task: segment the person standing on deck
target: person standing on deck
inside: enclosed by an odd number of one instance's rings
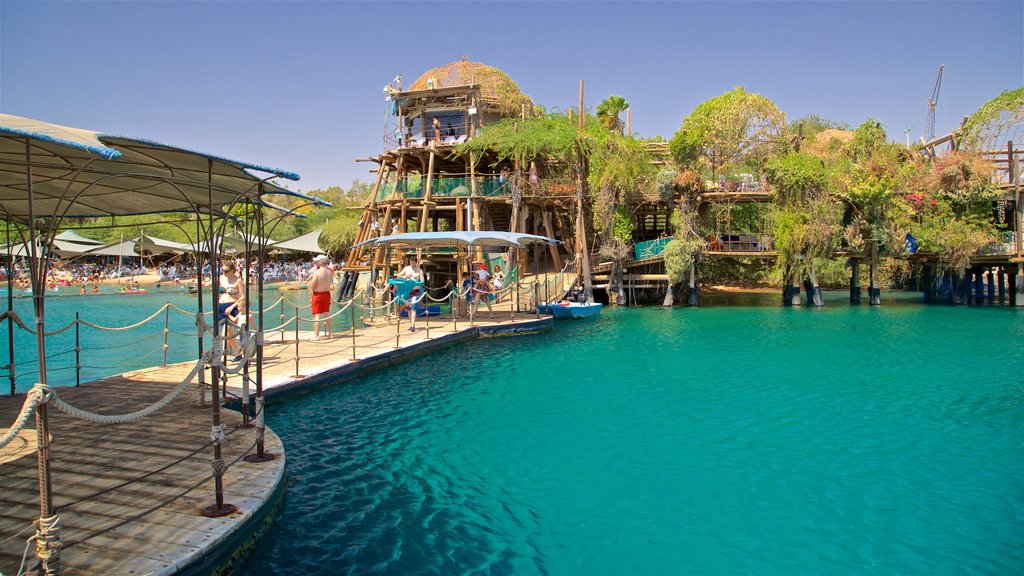
[[[328,256],[320,254],[312,259],[315,269],[309,280],[309,288],[312,293],[311,298],[311,311],[314,319],[313,328],[314,334],[310,341],[321,341],[320,328],[322,314],[329,314],[331,300],[330,295],[330,290],[333,277],[333,269],[328,266]],[[326,319],[326,338],[333,337],[330,318]]]
[[[432,123],[432,128],[434,132],[434,137],[433,142],[440,144],[442,141],[442,129],[441,124],[438,118],[434,116]]]

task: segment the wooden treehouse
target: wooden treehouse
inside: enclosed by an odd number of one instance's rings
[[[456,154],[457,147],[499,120],[532,113],[532,101],[520,92],[514,81],[501,70],[463,59],[425,72],[406,89],[397,81],[384,87],[388,110],[381,154],[358,160],[375,163],[376,179],[357,234],[356,244],[383,235],[433,231],[471,231],[492,230],[531,233],[563,240],[562,246],[536,252],[534,266],[561,268],[573,245],[570,209],[575,207],[575,183],[546,177],[546,166],[533,164],[525,166],[493,157]],[[403,255],[365,246],[355,246],[348,255],[339,297],[351,295],[359,284],[372,281],[399,263]],[[432,277],[431,286],[440,286],[447,280],[456,280],[472,263],[452,255],[432,255],[426,270]],[[478,252],[474,258],[490,257]]]

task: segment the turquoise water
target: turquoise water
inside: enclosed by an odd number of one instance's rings
[[[45,313],[47,332],[55,331],[73,321],[77,311],[83,321],[109,328],[117,328],[135,324],[144,320],[168,302],[190,313],[186,314],[172,310],[169,314],[161,314],[139,327],[123,331],[104,331],[80,325],[77,338],[80,345],[81,381],[85,382],[114,374],[161,364],[163,360],[164,328],[166,319],[168,327],[168,363],[197,359],[198,352],[194,314],[198,307],[196,295],[189,296],[184,289],[166,287],[146,294],[125,295],[113,294],[79,296],[70,288],[68,294],[47,295]],[[67,386],[76,384],[75,358],[76,334],[73,328],[49,337],[46,342],[48,381],[51,385]],[[17,391],[26,392],[39,378],[35,335],[14,326]],[[294,315],[294,303],[305,307],[309,301],[309,291],[293,291],[284,293],[269,289],[264,297],[267,327],[280,326],[282,313],[287,320]],[[14,298],[14,309],[28,326],[34,327],[34,315],[31,297]],[[8,322],[0,320],[0,364],[8,364]],[[10,389],[7,373],[4,369],[0,374],[0,393],[9,393]],[[343,314],[334,320],[334,330],[348,329],[349,319]],[[270,307],[283,294],[289,301]],[[207,294],[203,308],[210,311],[211,305]],[[299,317],[310,317],[308,309],[301,309]],[[299,330],[310,330],[310,323],[302,322]],[[6,292],[0,294],[6,311]],[[288,324],[289,331],[294,330],[294,324]]]
[[[1024,574],[1024,346],[1024,310],[923,306],[780,308],[771,294],[769,306],[609,309],[595,321],[565,322],[546,334],[475,341],[270,407],[270,425],[282,437],[288,454],[289,486],[282,515],[242,571],[247,574],[590,574]]]

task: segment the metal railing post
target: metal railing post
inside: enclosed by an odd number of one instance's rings
[[[536,316],[537,320],[540,318],[539,297],[539,285],[535,283],[534,286],[534,304]]]
[[[356,362],[356,353],[355,316],[355,296],[353,295],[352,299],[350,299],[349,305],[351,310],[350,314],[351,320],[350,331],[352,343],[352,356],[351,360]]]
[[[429,321],[430,316],[429,309],[429,300],[428,298],[425,308],[424,318],[426,329],[426,339],[430,340],[430,333],[429,335],[430,325],[430,319]],[[424,288],[424,295],[426,295],[426,291]]]
[[[298,306],[295,306],[295,312],[294,321],[295,327],[294,331],[295,335],[295,375],[297,378],[300,374],[299,367],[300,362],[299,339],[299,310]]]
[[[394,348],[396,349],[400,348],[400,329],[401,321],[400,310],[399,312],[396,305],[395,309],[396,325],[396,342]]]
[[[455,305],[456,299],[456,290],[451,290],[449,296],[450,304],[450,308],[453,324],[453,328],[452,332],[458,332],[457,323],[457,313]]]
[[[166,367],[167,365],[167,359],[169,344],[168,345],[169,327],[169,314],[170,308],[169,302],[165,304],[165,325],[163,331],[164,336],[163,347],[163,366]]]
[[[79,312],[76,312],[75,329],[75,345],[76,367],[76,387],[81,385],[81,365],[80,354],[81,350],[80,341],[80,316]]]

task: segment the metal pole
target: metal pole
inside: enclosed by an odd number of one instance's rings
[[[169,310],[170,312],[169,301],[165,308],[165,325],[164,329],[163,356],[163,366],[167,367],[167,359],[169,344],[168,346],[169,326]]]
[[[201,224],[201,218],[197,213],[196,224],[196,241],[198,248],[194,253],[195,260],[197,283],[197,313],[199,318],[203,318],[203,293],[202,286],[203,282],[202,265],[203,258],[200,256],[203,254],[200,228]],[[206,391],[205,374],[205,370],[199,372],[198,376],[199,384],[199,409],[205,409],[205,395]],[[197,325],[198,339],[198,354],[197,358],[202,358],[204,353],[204,336],[202,328]]]
[[[352,343],[352,356],[351,360],[356,362],[356,353],[355,314],[355,294],[349,301],[351,322],[350,331]]]
[[[8,312],[7,324],[8,326],[8,350],[9,354],[8,375],[10,383],[10,393],[12,396],[16,394],[16,367],[14,353],[14,323],[12,315],[13,313],[13,266],[14,258],[13,254],[9,254],[9,258],[6,263],[8,286],[7,294]],[[6,228],[7,245],[11,246],[10,235],[10,222],[5,220]]]
[[[215,439],[213,447],[213,458],[211,463],[214,473],[215,503],[202,509],[201,514],[208,517],[221,517],[235,512],[237,508],[233,505],[224,503],[223,471],[224,465],[221,445],[221,441]],[[213,202],[213,185],[212,181],[213,159],[208,159],[208,180],[207,185],[209,214],[208,219],[209,231],[207,239],[211,269],[211,297],[215,326],[217,321],[216,309],[219,292],[219,276],[213,268],[213,264],[218,262],[218,254],[214,245],[213,238],[215,232]],[[211,436],[215,436],[217,430],[222,430],[220,414],[221,394],[219,389],[221,377],[220,365],[212,365],[211,370],[212,402],[212,428]],[[217,329],[214,333],[214,348],[215,348]]]
[[[392,300],[392,305],[394,306],[394,310],[396,319],[396,342],[394,348],[396,349],[400,348],[400,333],[401,317],[400,313],[399,306],[395,304],[395,300]]]
[[[540,317],[539,298],[539,286],[535,282],[534,287],[534,294],[535,310],[537,319],[541,318]]]
[[[265,462],[275,459],[274,455],[265,451],[264,435],[265,429],[263,389],[264,323],[264,270],[265,248],[264,224],[262,210],[256,210],[257,227],[259,232],[257,283],[258,303],[258,327],[256,349],[256,379],[255,383],[257,440],[255,453],[246,455],[243,460],[249,462]],[[259,195],[262,196],[264,186],[261,182],[259,186]]]
[[[455,305],[456,299],[456,290],[451,290],[449,296],[450,304],[450,308],[453,324],[453,328],[452,332],[458,332],[457,323],[457,314]]]
[[[34,190],[30,140],[25,138],[25,148],[29,222],[29,271],[33,292],[39,380],[42,385],[47,385],[47,375],[45,341],[45,296],[46,264],[37,244],[34,209]],[[49,453],[48,406],[45,402],[37,406],[35,414],[37,437],[37,466],[40,516],[36,524],[36,537],[44,536],[44,526],[49,526],[53,515],[52,496],[52,486]],[[45,542],[53,545],[53,549],[37,540],[37,557],[42,562],[42,574],[58,574],[60,570],[60,557],[59,540]]]
[[[430,337],[429,331],[430,329],[430,323],[429,302],[429,298],[424,308],[425,310],[424,315],[424,319],[426,327],[426,337],[429,341]],[[426,287],[424,287],[423,294],[420,301],[427,296]],[[411,310],[409,314],[412,314]]]
[[[299,369],[300,358],[299,343],[300,336],[299,335],[299,309],[297,305],[294,306],[295,311],[294,322],[295,344],[295,376],[297,377],[301,375]]]
[[[79,321],[80,317],[80,313],[76,311],[75,330],[75,348],[76,366],[75,364],[76,372],[76,387],[80,386],[81,380],[81,367],[80,354],[81,350],[80,341],[80,325]]]

